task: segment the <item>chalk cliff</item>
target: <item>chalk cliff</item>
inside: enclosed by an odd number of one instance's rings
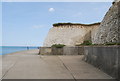
[[[54,44],[64,44],[68,46],[75,46],[75,45],[83,43],[84,40],[91,40],[93,44],[98,44],[115,43],[120,43],[120,0],[115,0],[113,3],[113,4],[106,14],[101,23],[89,24],[90,25],[84,24],[67,23],[60,23],[54,24],[52,28],[50,30],[44,42],[44,43],[43,47],[44,46],[48,47]]]
[[[44,42],[44,45],[42,46],[48,47],[54,44],[63,44],[69,46],[75,46],[75,45],[83,43],[84,40],[91,40],[91,34],[92,30],[94,30],[99,27],[100,23],[88,24],[82,24],[68,23],[56,23],[58,24],[54,24],[52,28],[50,30]]]
[[[96,30],[92,36],[92,41],[94,44],[98,44],[113,43],[120,43],[120,25],[119,27],[120,19],[120,0],[116,0],[115,3],[114,1],[112,6],[106,14],[100,25],[101,26],[97,29],[99,30]]]

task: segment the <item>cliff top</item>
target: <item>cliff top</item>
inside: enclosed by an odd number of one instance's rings
[[[100,25],[100,22],[96,22],[98,23],[87,24],[75,23],[57,23],[53,24],[54,27],[67,25],[78,25],[87,26]]]

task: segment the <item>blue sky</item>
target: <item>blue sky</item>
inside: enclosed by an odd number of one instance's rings
[[[43,42],[45,39],[49,30],[52,26],[52,24],[62,22],[82,23],[91,23],[100,22],[103,18],[106,13],[112,4],[109,2],[3,2],[2,5],[2,23],[3,41],[2,41],[4,46],[42,46]]]
[[[0,3],[0,46],[2,46],[2,3]],[[1,51],[1,50],[0,49],[0,51]]]

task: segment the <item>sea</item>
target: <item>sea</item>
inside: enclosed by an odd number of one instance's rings
[[[0,46],[0,55],[3,55],[7,54],[21,51],[34,49],[38,49],[39,47],[26,46]]]

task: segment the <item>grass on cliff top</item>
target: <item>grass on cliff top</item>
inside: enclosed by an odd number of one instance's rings
[[[67,22],[69,23],[57,23],[53,24],[53,26],[57,26],[70,25],[78,25],[89,26],[96,25],[100,25],[100,22],[95,23],[91,24],[85,24],[77,23],[73,23]]]

